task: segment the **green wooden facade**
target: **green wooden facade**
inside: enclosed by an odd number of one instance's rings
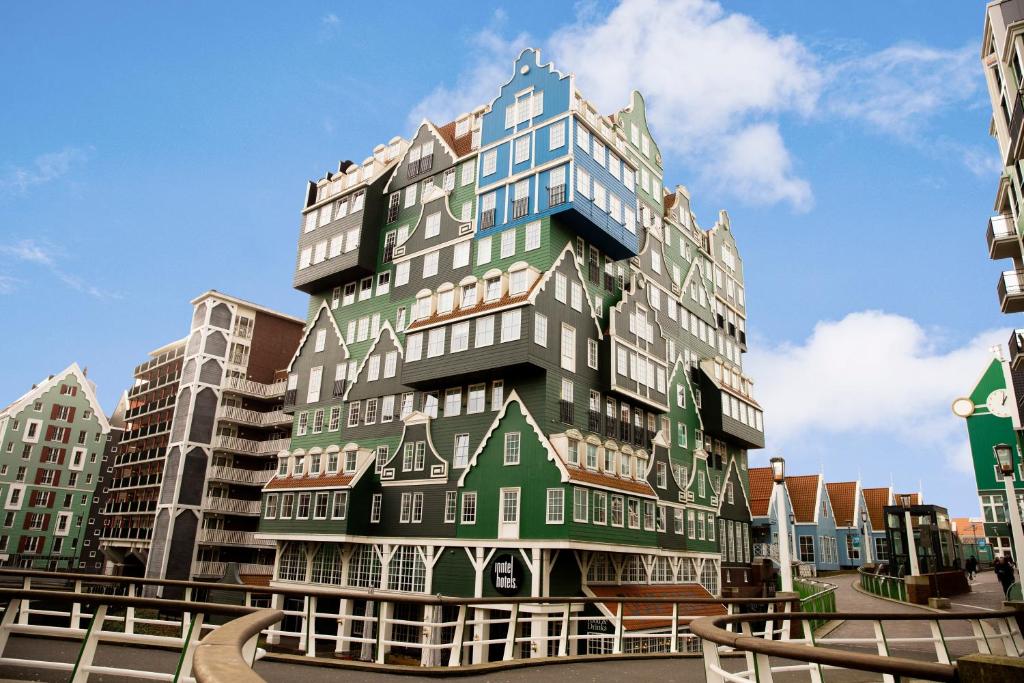
[[[762,414],[742,369],[746,314],[742,264],[725,211],[709,230],[698,227],[686,189],[664,190],[662,157],[649,131],[642,97],[634,92],[628,107],[608,117],[596,113],[571,82],[527,49],[496,100],[441,127],[424,121],[410,141],[395,139],[359,166],[346,163],[309,186],[300,231],[299,271],[303,291],[311,292],[307,333],[290,368],[287,408],[295,413],[291,444],[264,493],[260,535],[279,543],[274,581],[463,595],[495,595],[488,577],[495,558],[511,554],[524,570],[523,595],[582,594],[591,583],[700,583],[713,595],[722,589],[718,515],[727,475],[743,490],[733,499],[747,505],[747,449],[763,447]],[[373,272],[342,257],[332,260],[340,225],[352,224],[380,248]],[[375,226],[351,218],[352,206],[381,218]],[[525,92],[534,98],[526,111],[512,100]],[[566,132],[560,144],[550,131],[557,126]],[[731,505],[731,519],[750,521]],[[638,245],[632,258],[610,257],[629,250]]]

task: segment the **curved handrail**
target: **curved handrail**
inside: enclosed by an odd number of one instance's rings
[[[255,672],[247,658],[253,655],[245,651],[251,646],[255,647],[255,640],[263,630],[282,620],[285,615],[281,610],[263,609],[230,621],[208,635],[196,646],[193,662],[193,674],[198,683],[217,683],[227,681],[234,683],[264,683],[264,679]]]
[[[921,661],[898,657],[875,655],[820,646],[809,647],[805,644],[772,640],[725,630],[724,625],[762,621],[763,615],[733,615],[698,618],[690,624],[690,631],[703,639],[742,651],[849,669],[954,683],[958,679],[955,665]],[[1018,613],[1012,610],[963,612],[947,614],[915,613],[847,613],[837,614],[812,612],[787,614],[785,618],[798,621],[809,621],[839,617],[846,621],[948,621],[1015,617]]]
[[[178,600],[169,600],[158,598],[124,596],[99,593],[82,593],[49,590],[0,588],[0,600],[14,598],[22,600],[45,600],[63,603],[73,603],[102,604],[112,606],[135,607],[192,612],[233,616],[245,616],[251,614],[257,608],[226,604]]]

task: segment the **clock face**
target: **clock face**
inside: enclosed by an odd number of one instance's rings
[[[996,416],[1005,418],[1011,416],[1011,408],[1009,395],[1005,389],[998,389],[989,394],[986,405],[990,413]]]
[[[960,417],[966,418],[972,415],[975,409],[975,404],[968,398],[958,398],[953,402],[952,407],[953,413]]]

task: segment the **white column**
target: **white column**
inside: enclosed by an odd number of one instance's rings
[[[776,513],[779,532],[779,557],[781,576],[781,586],[783,592],[793,592],[792,566],[790,552],[790,533],[784,497],[783,484],[776,483]]]
[[[865,522],[863,526],[862,542],[864,555],[865,564],[873,564],[873,544],[874,540],[871,532],[869,523]]]
[[[905,510],[905,523],[909,557],[910,561],[911,575],[916,576],[920,575],[917,553],[916,542],[914,538],[914,532],[912,524],[912,518],[910,510]]]
[[[1004,483],[1006,492],[1011,531],[1013,539],[1013,559],[1015,563],[1020,564],[1020,557],[1024,556],[1024,529],[1022,529],[1021,511],[1017,503],[1014,486],[1014,478],[1010,476],[1004,476]]]
[[[490,640],[490,623],[480,623],[479,622],[490,618],[490,610],[479,608],[473,609],[473,619],[478,623],[474,624],[473,631],[473,645],[471,655],[473,664],[485,663],[489,661],[489,645],[481,644],[481,641]]]

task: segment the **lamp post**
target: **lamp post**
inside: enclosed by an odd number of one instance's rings
[[[784,459],[780,457],[774,457],[770,461],[776,496],[776,515],[779,528],[779,559],[781,574],[781,586],[783,592],[793,592],[792,566],[790,555],[790,535],[784,498],[785,466]]]
[[[908,494],[899,495],[899,504],[903,507],[909,559],[910,563],[911,576],[920,576],[920,571],[918,559],[911,512],[912,497]]]
[[[1024,553],[1024,530],[1022,530],[1021,512],[1018,506],[1014,486],[1014,475],[1013,448],[1009,445],[1001,443],[994,446],[993,449],[998,468],[1002,474],[1006,495],[1006,502],[1013,541],[1014,561]]]
[[[864,552],[865,564],[873,564],[872,552],[873,540],[870,534],[868,511],[861,509],[862,544]]]

